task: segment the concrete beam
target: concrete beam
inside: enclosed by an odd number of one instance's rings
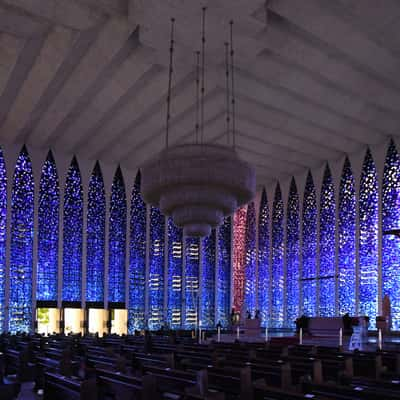
[[[50,83],[57,73],[66,56],[73,45],[77,35],[74,31],[59,26],[53,28],[45,39],[43,45],[19,91],[15,100],[7,115],[0,132],[4,132],[15,137],[17,141],[23,139],[19,134],[28,121],[31,114]]]
[[[68,28],[79,30],[84,30],[92,28],[103,19],[103,15],[92,8],[75,0],[1,0],[1,3],[21,10],[34,16],[42,18],[54,24],[58,24]]]
[[[76,103],[93,84],[105,68],[110,64],[121,49],[126,43],[135,27],[128,24],[126,20],[115,18],[111,18],[105,24],[94,42],[74,70],[59,93],[43,116],[31,135],[30,139],[40,145],[48,145],[50,137],[53,135],[56,128],[71,111]]]

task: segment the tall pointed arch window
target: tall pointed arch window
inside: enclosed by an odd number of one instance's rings
[[[127,210],[125,186],[121,168],[118,167],[114,176],[111,190],[110,209],[109,232],[109,255],[108,278],[109,285],[108,288],[108,300],[112,303],[125,303],[125,273],[126,251]]]
[[[290,186],[287,208],[286,243],[286,299],[287,303],[286,312],[286,327],[293,327],[296,319],[299,315],[299,297],[300,293],[299,282],[299,270],[300,264],[299,260],[300,250],[300,232],[299,209],[299,198],[296,183],[294,178],[292,178]]]
[[[134,184],[131,195],[130,229],[129,256],[129,294],[128,317],[128,330],[129,334],[133,334],[135,330],[143,329],[145,326],[145,294],[146,272],[146,217],[147,211],[146,206],[141,196],[140,188],[141,180],[140,172],[138,171]]]
[[[19,155],[16,163],[13,180],[11,207],[11,243],[10,266],[10,288],[9,311],[9,332],[14,333],[19,331],[24,332],[29,332],[32,327],[32,286],[33,254],[33,236],[34,214],[34,184],[32,166],[29,155],[25,146],[24,146]]]
[[[196,325],[198,312],[199,278],[200,256],[200,240],[197,238],[187,237],[185,240],[185,314],[184,325],[185,329],[194,329]]]
[[[201,327],[205,329],[212,329],[215,325],[214,318],[215,320],[215,276],[216,254],[216,232],[214,228],[210,235],[201,240],[201,255],[202,253],[201,262],[202,264],[200,276],[200,317]]]
[[[218,260],[217,258],[216,287],[216,297],[215,301],[216,305],[215,321],[216,325],[219,321],[224,328],[228,327],[230,323],[230,311],[231,283],[231,255],[232,233],[232,217],[229,216],[224,219],[224,223],[219,227],[217,229],[217,246],[218,250],[217,253]]]
[[[283,269],[284,257],[284,229],[283,225],[284,221],[284,207],[279,182],[276,187],[272,210],[272,257],[271,274],[272,280],[271,303],[271,327],[278,328],[283,327],[284,309],[284,273]]]
[[[302,225],[302,273],[301,277],[302,283],[302,289],[303,311],[304,314],[310,316],[316,315],[316,272],[317,230],[317,215],[316,196],[315,189],[311,172],[309,172],[307,176],[304,194],[303,204]]]
[[[81,175],[78,163],[75,156],[70,165],[67,175],[65,187],[63,217],[63,284],[62,295],[63,301],[72,302],[81,302],[82,266],[83,214],[83,192]]]
[[[6,259],[7,215],[7,178],[6,167],[2,149],[0,147],[0,334],[5,330],[4,324],[6,305],[5,305],[6,263]]]
[[[324,173],[320,198],[320,209],[319,224],[320,228],[319,249],[319,257],[320,261],[319,272],[319,316],[330,317],[335,315],[335,273],[335,249],[336,209],[334,187],[330,167],[326,165]]]
[[[270,251],[269,218],[269,211],[267,195],[264,187],[262,192],[259,211],[258,244],[258,306],[261,316],[261,326],[264,327],[268,326],[269,316],[270,286],[270,264],[269,259]]]
[[[393,141],[391,141],[388,148],[385,161],[383,180],[382,197],[382,227],[383,231],[395,229],[400,229],[400,156]],[[400,238],[394,235],[383,235],[382,240],[382,294],[389,297],[391,304],[392,330],[400,330]]]
[[[370,150],[368,148],[364,161],[361,175],[360,186],[359,209],[359,227],[360,231],[359,240],[359,302],[360,306],[359,311],[359,315],[365,315],[370,316],[371,326],[375,328],[375,318],[378,314],[378,185],[377,174],[375,164]]]
[[[241,311],[243,305],[244,297],[245,271],[245,245],[246,223],[247,206],[243,206],[234,213],[233,220],[233,296],[233,307],[237,313]]]
[[[43,165],[41,173],[39,193],[38,222],[38,236],[37,289],[36,298],[40,301],[57,301],[58,283],[58,253],[59,231],[59,209],[60,205],[59,190],[59,182],[56,165],[50,150]]]
[[[255,207],[254,202],[249,202],[247,209],[246,225],[245,244],[245,301],[246,311],[249,311],[253,316],[256,310],[256,301],[257,297],[256,284],[257,286],[256,277],[256,226]]]
[[[339,209],[338,207],[339,216],[338,237],[339,235],[338,252],[339,291],[339,315],[347,313],[354,316],[355,310],[355,291],[356,287],[355,266],[355,239],[356,203],[354,179],[349,159],[346,157],[343,168],[339,190]]]
[[[106,211],[104,182],[102,173],[99,162],[96,162],[90,178],[88,192],[87,228],[87,261],[86,284],[86,302],[104,302],[104,279],[105,257],[105,211]]]
[[[150,209],[150,240],[149,263],[149,319],[148,324],[150,329],[155,330],[162,327],[164,320],[164,265],[165,221],[165,217],[163,216],[158,208],[152,206]]]
[[[181,228],[175,226],[171,217],[168,217],[168,279],[167,322],[172,329],[180,329],[182,321],[182,280],[183,258],[183,233]]]

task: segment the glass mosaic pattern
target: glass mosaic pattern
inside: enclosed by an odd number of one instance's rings
[[[52,154],[50,150],[43,165],[41,173],[39,193],[38,220],[38,228],[37,279],[36,296],[37,300],[46,301],[57,301],[58,295],[58,254],[59,232],[59,209],[60,205],[59,182],[56,165]]]
[[[87,237],[86,292],[86,301],[91,302],[104,302],[104,281],[105,259],[105,215],[106,209],[104,181],[100,165],[97,161],[90,177],[88,192],[87,228]]]

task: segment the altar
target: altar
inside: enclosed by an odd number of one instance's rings
[[[261,326],[260,319],[256,318],[252,319],[245,319],[244,322],[244,334],[247,336],[260,336],[261,330]]]

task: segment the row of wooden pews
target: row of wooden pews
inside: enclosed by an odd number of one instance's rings
[[[167,336],[142,337],[132,336],[107,336],[101,339],[96,337],[56,336],[47,338],[39,337],[8,337],[4,335],[0,339],[5,375],[16,374],[17,383],[29,380],[35,380],[35,390],[43,394],[44,399],[90,400],[167,399],[171,400],[190,399],[264,400],[312,398],[317,400],[374,399],[379,396],[383,399],[400,400],[400,352],[345,352],[341,348],[299,345],[273,341],[267,344],[253,343],[218,343],[198,344],[189,337],[178,338]]]

